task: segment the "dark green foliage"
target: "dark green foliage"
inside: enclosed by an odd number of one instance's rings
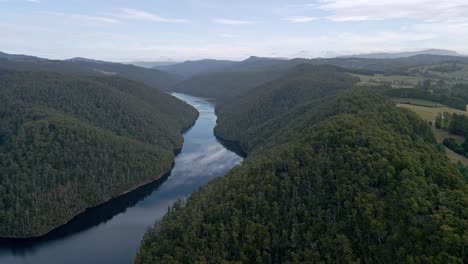
[[[145,235],[136,263],[458,263],[468,262],[466,252],[468,220],[468,201],[466,185],[462,176],[438,148],[429,126],[412,112],[395,107],[391,101],[372,92],[356,91],[325,98],[320,98],[344,89],[343,85],[351,81],[337,71],[330,70],[316,76],[313,70],[305,74],[312,77],[305,82],[282,80],[254,90],[252,100],[242,96],[219,110],[220,120],[217,134],[239,142],[250,154],[242,165],[197,191],[185,202],[177,203],[159,224]],[[330,83],[330,91],[324,92],[327,79]],[[319,78],[315,83],[312,76]]]
[[[170,169],[174,156],[173,151],[182,145],[180,131],[193,123],[197,115],[196,110],[184,103],[164,93],[149,87],[123,79],[107,77],[90,79],[43,73],[35,73],[0,70],[0,237],[22,237],[42,235],[57,226],[65,223],[88,207],[97,205],[145,183],[155,180]]]
[[[218,125],[215,129],[216,134],[222,138],[230,140],[237,140],[241,142],[242,146],[245,150],[250,151],[255,143],[256,139],[266,139],[268,133],[274,132],[280,128],[280,123],[268,122],[275,117],[283,115],[296,108],[306,102],[314,101],[326,95],[330,95],[351,87],[359,80],[345,73],[343,68],[332,66],[316,66],[304,64],[294,68],[281,78],[256,88],[252,91],[218,108]],[[283,127],[285,131],[288,127]],[[303,115],[301,112],[297,115]]]
[[[439,112],[437,116],[436,117],[435,122],[435,126],[437,129],[441,129],[443,128],[442,124],[443,126],[443,121],[442,116]]]
[[[452,113],[450,122],[448,128],[450,132],[450,133],[463,136],[468,136],[468,117],[464,115],[460,114],[453,114]]]
[[[44,71],[70,75],[99,76],[118,76],[139,82],[142,82],[154,88],[166,90],[180,80],[178,76],[171,74],[167,72],[154,69],[148,69],[131,65],[92,60],[88,59],[58,60],[50,60],[33,57],[22,58],[24,57],[12,57],[2,58],[0,57],[0,67],[15,70],[42,72]]]
[[[455,164],[457,168],[464,177],[466,183],[468,183],[468,166],[465,166],[459,162]]]
[[[442,63],[449,61],[464,63],[468,63],[468,59],[463,57],[442,56],[428,55],[420,55],[411,57],[392,59],[337,58],[325,59],[298,59],[288,60],[252,57],[246,60],[238,62],[196,61],[167,66],[169,72],[190,77],[179,83],[172,88],[176,91],[207,97],[218,99],[218,103],[222,104],[234,98],[239,95],[245,94],[252,89],[260,85],[276,79],[280,77],[287,71],[301,64],[306,64],[318,66],[333,65],[345,68],[350,72],[361,74],[370,75],[377,73],[389,74],[408,75],[408,70],[412,68]],[[460,101],[450,98],[442,98],[446,100],[444,104],[456,105],[456,108],[460,107]],[[219,65],[219,68],[215,69],[214,65]],[[192,73],[187,75],[187,69]],[[211,66],[206,69],[207,64]]]
[[[463,99],[464,100],[468,102],[468,84],[458,84],[453,87],[452,87],[451,91],[452,95]]]
[[[444,145],[448,148],[456,153],[457,153],[464,156],[468,156],[468,153],[463,146],[457,143],[455,139],[451,138],[445,138],[443,141],[443,145]]]
[[[453,96],[448,95],[442,92],[436,93],[432,93],[432,92],[415,88],[399,88],[397,89],[391,89],[386,92],[386,96],[387,95],[391,97],[404,98],[412,98],[426,100],[436,102],[456,109],[465,110],[467,102],[464,99]]]
[[[463,67],[456,64],[458,63],[454,62],[452,63],[447,63],[438,65],[431,67],[431,70],[434,71],[444,73],[450,73],[458,71],[462,69],[463,69]]]
[[[442,120],[441,125],[439,128],[443,129],[447,129],[451,134],[459,135],[465,137],[464,143],[460,145],[452,138],[447,138],[442,142],[446,147],[461,155],[468,157],[468,140],[467,142],[468,134],[468,118],[464,115],[444,113],[443,117],[438,116],[436,120],[438,119]]]
[[[219,72],[202,74],[194,76],[177,84],[172,90],[183,93],[187,93],[203,97],[212,98],[216,98],[218,102],[225,102],[237,96],[247,92],[251,89],[257,86],[272,80],[280,76],[282,72],[274,71],[233,71],[229,72]]]

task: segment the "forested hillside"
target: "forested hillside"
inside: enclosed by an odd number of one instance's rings
[[[188,77],[186,79],[175,84],[172,89],[179,92],[217,99],[218,106],[240,95],[245,94],[253,88],[277,79],[290,70],[299,65],[307,64],[316,66],[333,65],[347,69],[350,72],[372,76],[375,74],[410,76],[410,70],[419,67],[442,64],[446,62],[468,64],[468,59],[464,57],[429,55],[418,55],[416,56],[392,59],[339,58],[321,59],[323,58],[309,59],[303,59],[301,58],[289,60],[252,57],[246,60],[238,62],[218,62],[216,61],[209,63],[210,67],[206,67],[207,62],[203,60],[190,62],[168,66],[167,70],[174,74]],[[186,74],[188,69],[191,70],[190,74]],[[440,77],[433,76],[436,80]]]
[[[307,64],[303,64],[295,67],[287,72],[283,77],[255,88],[239,97],[218,107],[218,125],[215,130],[217,136],[227,140],[240,141],[242,148],[249,152],[258,141],[267,142],[266,138],[269,133],[273,133],[281,127],[280,123],[268,122],[272,119],[287,114],[290,110],[297,109],[300,105],[314,101],[321,100],[324,96],[333,94],[350,88],[360,80],[347,74],[345,69],[334,66],[325,65],[317,66]],[[278,126],[265,129],[265,125]],[[305,113],[297,113],[296,119]]]
[[[188,78],[200,74],[205,74],[214,72],[218,72],[223,69],[227,67],[236,63],[236,62],[232,61],[222,60],[218,60],[204,59],[206,60],[191,61],[187,61],[182,63],[178,63],[170,65],[166,65],[158,66],[154,67],[154,69],[159,69],[171,73],[182,76],[184,78]]]
[[[82,58],[78,58],[67,60],[51,60],[23,55],[13,55],[4,53],[0,55],[0,68],[5,68],[15,70],[41,72],[45,71],[71,75],[98,76],[117,76],[126,78],[135,81],[144,83],[149,86],[165,90],[176,84],[180,80],[178,76],[167,72],[154,69],[148,69],[131,65],[86,59]]]
[[[249,155],[242,165],[199,190],[186,201],[176,204],[156,227],[147,232],[135,263],[258,263],[466,263],[468,259],[466,252],[468,220],[468,204],[467,187],[462,176],[439,149],[428,124],[409,111],[395,107],[393,102],[374,92],[352,89],[354,79],[337,68],[320,69],[304,68],[303,74],[295,74],[252,90],[253,97],[242,96],[219,108],[220,121],[216,130],[217,134],[240,142]]]
[[[233,71],[231,72],[219,72],[196,75],[181,82],[174,86],[172,89],[178,92],[192,94],[198,96],[217,99],[217,103],[226,102],[233,98],[249,91],[255,87],[270,81],[281,76],[282,72],[278,71]]]
[[[153,88],[117,77],[74,77],[51,73],[40,73],[0,70],[0,237],[25,237],[41,235],[66,222],[88,207],[99,204],[141,185],[157,179],[171,168],[175,150],[181,147],[182,141],[181,130],[192,125],[197,116],[196,110],[175,98]]]

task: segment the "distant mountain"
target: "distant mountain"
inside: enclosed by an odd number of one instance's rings
[[[224,70],[232,71],[243,70],[271,70],[279,68],[283,68],[283,64],[284,66],[288,60],[286,59],[276,58],[260,57],[252,56],[247,59],[236,63],[230,67]]]
[[[262,71],[267,71],[283,69],[288,67],[287,63],[288,59],[282,58],[272,58],[251,56],[247,59],[242,61],[218,60],[206,59],[205,60],[189,61],[182,63],[172,65],[156,67],[155,68],[179,75],[187,79],[194,76],[201,75],[205,75],[222,72],[223,73],[229,72]]]
[[[184,93],[191,94],[203,97],[214,98],[216,99],[218,103],[231,99],[242,93],[244,93],[257,86],[272,80],[280,76],[282,72],[280,71],[222,71],[203,74],[193,76],[179,83],[172,88],[174,91]]]
[[[345,56],[339,56],[342,58],[357,58],[378,59],[384,59],[401,58],[414,56],[421,55],[428,55],[451,56],[462,56],[462,55],[454,51],[441,49],[428,49],[426,50],[417,51],[411,52],[389,53],[379,53],[361,54]]]
[[[92,63],[107,64],[111,64],[112,62],[103,61],[99,60],[90,59],[81,57],[74,57],[76,58],[67,59],[63,61],[78,62],[85,62]]]
[[[51,60],[24,55],[13,55],[4,53],[0,53],[0,67],[10,69],[25,71],[31,71],[52,72],[70,75],[99,76],[108,76],[113,75],[144,83],[150,86],[159,88],[165,90],[174,85],[181,79],[177,76],[164,71],[139,67],[132,65],[102,61],[84,58],[74,58],[66,60]]]
[[[133,62],[125,62],[125,64],[135,65],[136,66],[146,68],[154,68],[172,65],[177,64],[179,64],[179,62],[171,61],[153,61],[155,62],[149,61],[135,61]]]
[[[181,63],[171,65],[159,66],[153,67],[156,69],[163,70],[170,73],[176,74],[182,76],[186,78],[199,74],[204,74],[219,71],[237,63],[234,61],[224,60],[220,60],[204,59],[206,60],[188,61]]]
[[[463,57],[432,55],[415,55],[417,56],[389,59],[344,58],[335,58],[325,59],[321,58],[311,59],[304,59],[300,58],[289,60],[270,58],[251,57],[243,61],[230,63],[227,67],[214,68],[209,72],[205,72],[190,77],[171,88],[176,91],[204,97],[216,98],[219,103],[226,102],[255,87],[261,85],[278,78],[285,74],[289,70],[301,64],[320,65],[333,65],[345,68],[351,72],[366,74],[384,73],[395,74],[407,74],[408,69],[417,67],[437,64],[450,61],[468,64],[468,57]],[[197,62],[193,62],[195,66]],[[176,74],[180,72],[175,71]]]
[[[0,59],[17,60],[45,60],[45,59],[33,56],[18,54],[9,54],[2,52],[0,52]]]

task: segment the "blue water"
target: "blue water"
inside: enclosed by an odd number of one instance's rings
[[[185,141],[181,152],[176,158],[174,167],[169,176],[103,205],[85,212],[70,223],[62,227],[43,238],[31,240],[6,240],[0,241],[0,263],[5,264],[32,263],[30,264],[73,263],[132,263],[136,254],[145,231],[157,221],[161,219],[171,205],[178,199],[184,199],[199,188],[215,178],[223,175],[234,166],[242,162],[242,158],[224,147],[217,141],[213,133],[216,122],[214,107],[210,101],[200,98],[177,93],[173,95],[195,107],[201,113],[194,126],[184,134]]]

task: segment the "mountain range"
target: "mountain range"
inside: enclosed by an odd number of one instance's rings
[[[152,87],[159,88],[163,90],[167,90],[181,79],[179,77],[165,71],[155,69],[151,69],[120,63],[102,61],[84,58],[75,58],[64,60],[51,60],[32,56],[0,53],[0,68],[28,71],[41,72],[45,71],[71,75],[94,76],[120,76],[135,81],[141,82]]]

